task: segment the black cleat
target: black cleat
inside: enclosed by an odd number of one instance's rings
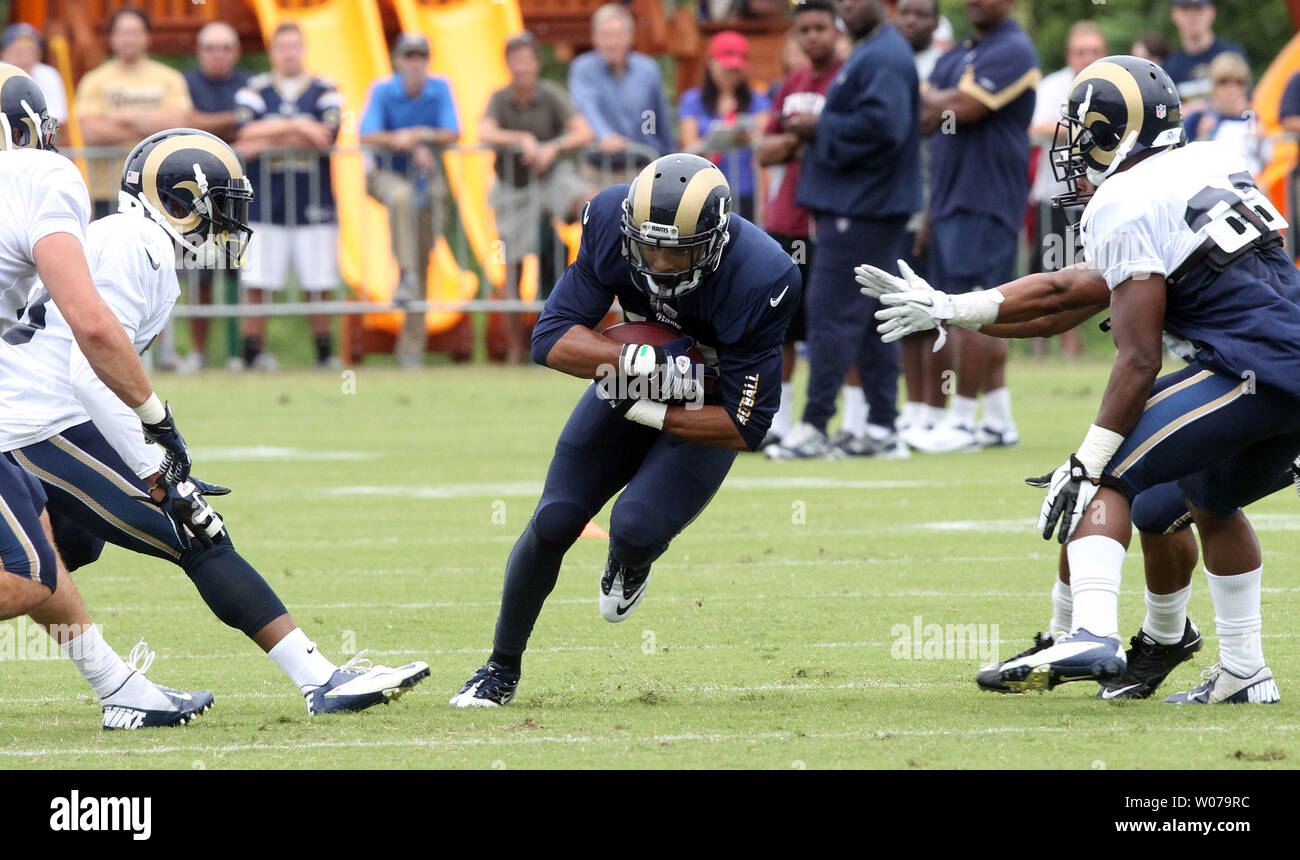
[[[1127,670],[1123,676],[1102,685],[1096,697],[1100,699],[1144,699],[1150,697],[1170,673],[1180,664],[1191,659],[1202,648],[1203,640],[1199,630],[1188,618],[1182,641],[1174,645],[1163,645],[1154,641],[1142,630],[1130,640],[1130,647],[1127,652]]]
[[[979,687],[985,690],[1004,693],[1021,692],[1013,689],[1004,682],[1001,676],[1000,671],[1003,666],[1015,660],[1035,654],[1055,644],[1055,639],[1051,634],[1035,633],[1034,640],[1034,645],[1009,659],[983,668],[977,673],[976,680]]]
[[[611,548],[605,570],[600,581],[599,600],[600,613],[605,620],[614,623],[622,622],[635,610],[645,595],[651,568],[651,564],[629,567],[620,565],[615,559]]]
[[[521,673],[490,660],[472,676],[451,699],[449,704],[458,707],[497,707],[507,705],[515,699]]]

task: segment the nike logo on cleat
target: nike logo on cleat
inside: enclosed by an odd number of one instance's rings
[[[1117,697],[1125,693],[1138,688],[1141,684],[1134,684],[1116,689],[1103,689],[1101,693],[1101,699],[1109,699]]]
[[[129,708],[113,707],[105,707],[104,712],[103,726],[107,728],[120,729],[136,729],[141,726],[146,716],[145,712]]]

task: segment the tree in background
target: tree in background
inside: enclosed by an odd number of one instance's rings
[[[1177,48],[1177,34],[1171,19],[1172,0],[1016,0],[1015,16],[1033,39],[1038,50],[1044,73],[1065,66],[1064,50],[1067,30],[1077,20],[1090,19],[1103,29],[1113,52],[1126,53],[1134,40],[1142,33],[1151,30],[1162,32]],[[1285,5],[1279,0],[1214,0],[1218,11],[1215,26],[1215,33],[1246,48],[1256,81],[1296,32]],[[963,0],[941,0],[942,10],[953,25],[960,40],[970,33]]]

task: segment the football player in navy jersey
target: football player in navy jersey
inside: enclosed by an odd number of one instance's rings
[[[1054,148],[1054,170],[1073,190],[1057,199],[1062,206],[1086,203],[1081,225],[1085,253],[1110,288],[1111,328],[1119,353],[1097,418],[1068,462],[1034,482],[1048,490],[1037,525],[1046,539],[1054,531],[1067,546],[1073,604],[1073,630],[1051,647],[1002,665],[1000,679],[1011,687],[1046,689],[1067,681],[1113,679],[1127,668],[1116,633],[1120,570],[1129,536],[1130,502],[1139,492],[1177,480],[1202,540],[1209,588],[1215,607],[1221,658],[1200,686],[1165,699],[1176,704],[1277,703],[1280,691],[1262,653],[1260,603],[1262,556],[1254,533],[1241,508],[1276,490],[1300,443],[1300,274],[1280,245],[1286,222],[1256,186],[1242,159],[1212,142],[1186,144],[1177,92],[1167,74],[1151,62],[1119,55],[1098,61],[1075,77]],[[915,314],[965,325],[1024,321],[1045,312],[1019,295],[1001,289],[936,303],[931,293],[898,295],[880,315],[896,321]],[[1160,377],[1163,333],[1187,342],[1196,350],[1188,368]]]
[[[759,448],[781,399],[782,338],[803,290],[798,268],[782,248],[759,228],[731,212],[731,193],[724,175],[710,162],[692,154],[665,155],[647,166],[630,185],[608,187],[588,204],[579,255],[556,285],[533,332],[532,349],[536,362],[580,378],[600,380],[584,392],[559,438],[538,506],[510,555],[491,657],[450,700],[456,706],[505,706],[516,696],[522,656],[543,602],[556,583],[563,556],[589,521],[616,492],[623,491],[611,512],[609,558],[599,585],[600,612],[611,623],[625,619],[644,597],[652,563],[666,550],[671,539],[699,514],[720,486],[738,451]],[[682,336],[662,346],[618,343],[593,331],[616,298],[628,320],[651,320],[679,330]],[[700,398],[704,374],[717,375],[716,397]],[[689,357],[693,346],[705,360],[705,368]]]

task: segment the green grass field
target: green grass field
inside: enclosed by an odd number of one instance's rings
[[[982,655],[899,645],[901,633],[925,625],[968,625],[1006,658],[1046,624],[1056,551],[1031,529],[1042,496],[1020,480],[1054,467],[1071,451],[1094,414],[1108,369],[1103,359],[1072,363],[1017,359],[1011,373],[1023,442],[1018,449],[895,462],[843,461],[783,464],[743,455],[716,499],[658,563],[648,597],[629,622],[610,626],[598,616],[595,597],[607,542],[580,539],[535,630],[517,703],[502,710],[463,712],[445,702],[490,651],[505,558],[536,502],[553,442],[583,384],[539,368],[441,367],[415,374],[362,366],[352,395],[331,375],[158,377],[195,452],[196,474],[236,488],[219,506],[244,554],[276,588],[302,627],[338,663],[359,647],[388,665],[427,659],[433,676],[399,702],[358,715],[309,719],[297,691],[255,646],[211,617],[184,574],[167,564],[113,548],[75,578],[107,637],[123,654],[142,636],[160,655],[149,675],[166,686],[212,689],[217,707],[187,728],[104,734],[90,692],[66,660],[41,659],[21,620],[0,627],[0,768],[533,768],[537,767],[880,768],[1293,768],[1300,756],[1295,620],[1300,616],[1300,506],[1291,491],[1266,500],[1253,511],[1265,551],[1265,650],[1285,697],[1282,705],[1174,709],[1157,701],[1095,702],[1095,685],[1070,684],[1046,695],[996,696],[979,692],[972,681]],[[1190,613],[1206,632],[1206,649],[1167,680],[1164,693],[1192,686],[1216,658],[1212,607],[1199,570]],[[1120,615],[1126,636],[1136,631],[1143,614],[1137,543],[1127,566]]]

